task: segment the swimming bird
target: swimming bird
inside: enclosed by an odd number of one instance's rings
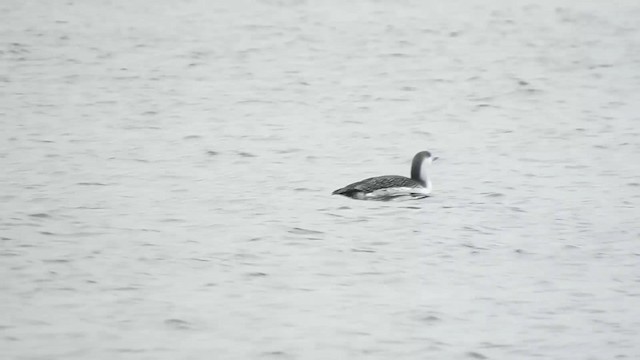
[[[433,160],[438,158],[433,156],[427,151],[417,152],[413,159],[411,170],[411,178],[395,175],[390,175],[368,178],[348,185],[342,188],[333,191],[332,195],[341,195],[355,199],[364,200],[389,200],[396,197],[403,196],[408,196],[416,198],[423,198],[429,195],[432,189],[432,184],[429,178],[427,171]]]

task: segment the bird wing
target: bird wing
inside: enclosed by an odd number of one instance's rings
[[[343,190],[340,192],[354,191],[370,192],[381,189],[396,187],[408,187],[412,188],[417,187],[421,187],[421,184],[412,179],[396,175],[389,175],[385,176],[374,177],[350,184],[339,190]]]

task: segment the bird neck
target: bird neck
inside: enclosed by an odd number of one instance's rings
[[[411,178],[414,180],[419,182],[429,190],[433,187],[432,186],[431,182],[428,176],[428,172],[429,164],[428,158],[419,158],[413,160],[411,172]]]

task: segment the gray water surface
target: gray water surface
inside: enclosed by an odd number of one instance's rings
[[[0,358],[13,359],[640,359],[640,230],[640,100],[640,5],[635,1],[582,2],[486,1],[315,1],[4,1],[0,5]],[[413,202],[365,202],[330,195],[333,190],[371,175],[408,174],[412,155],[426,149],[441,157],[432,168],[433,197]]]

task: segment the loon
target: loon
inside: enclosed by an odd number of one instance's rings
[[[390,175],[368,178],[361,181],[350,184],[342,188],[333,191],[332,195],[341,195],[355,199],[364,200],[388,200],[402,196],[410,196],[416,198],[423,198],[430,195],[432,188],[432,184],[428,176],[427,172],[429,165],[438,157],[433,157],[429,151],[423,151],[417,153],[413,158],[411,170],[411,178],[395,175]]]

